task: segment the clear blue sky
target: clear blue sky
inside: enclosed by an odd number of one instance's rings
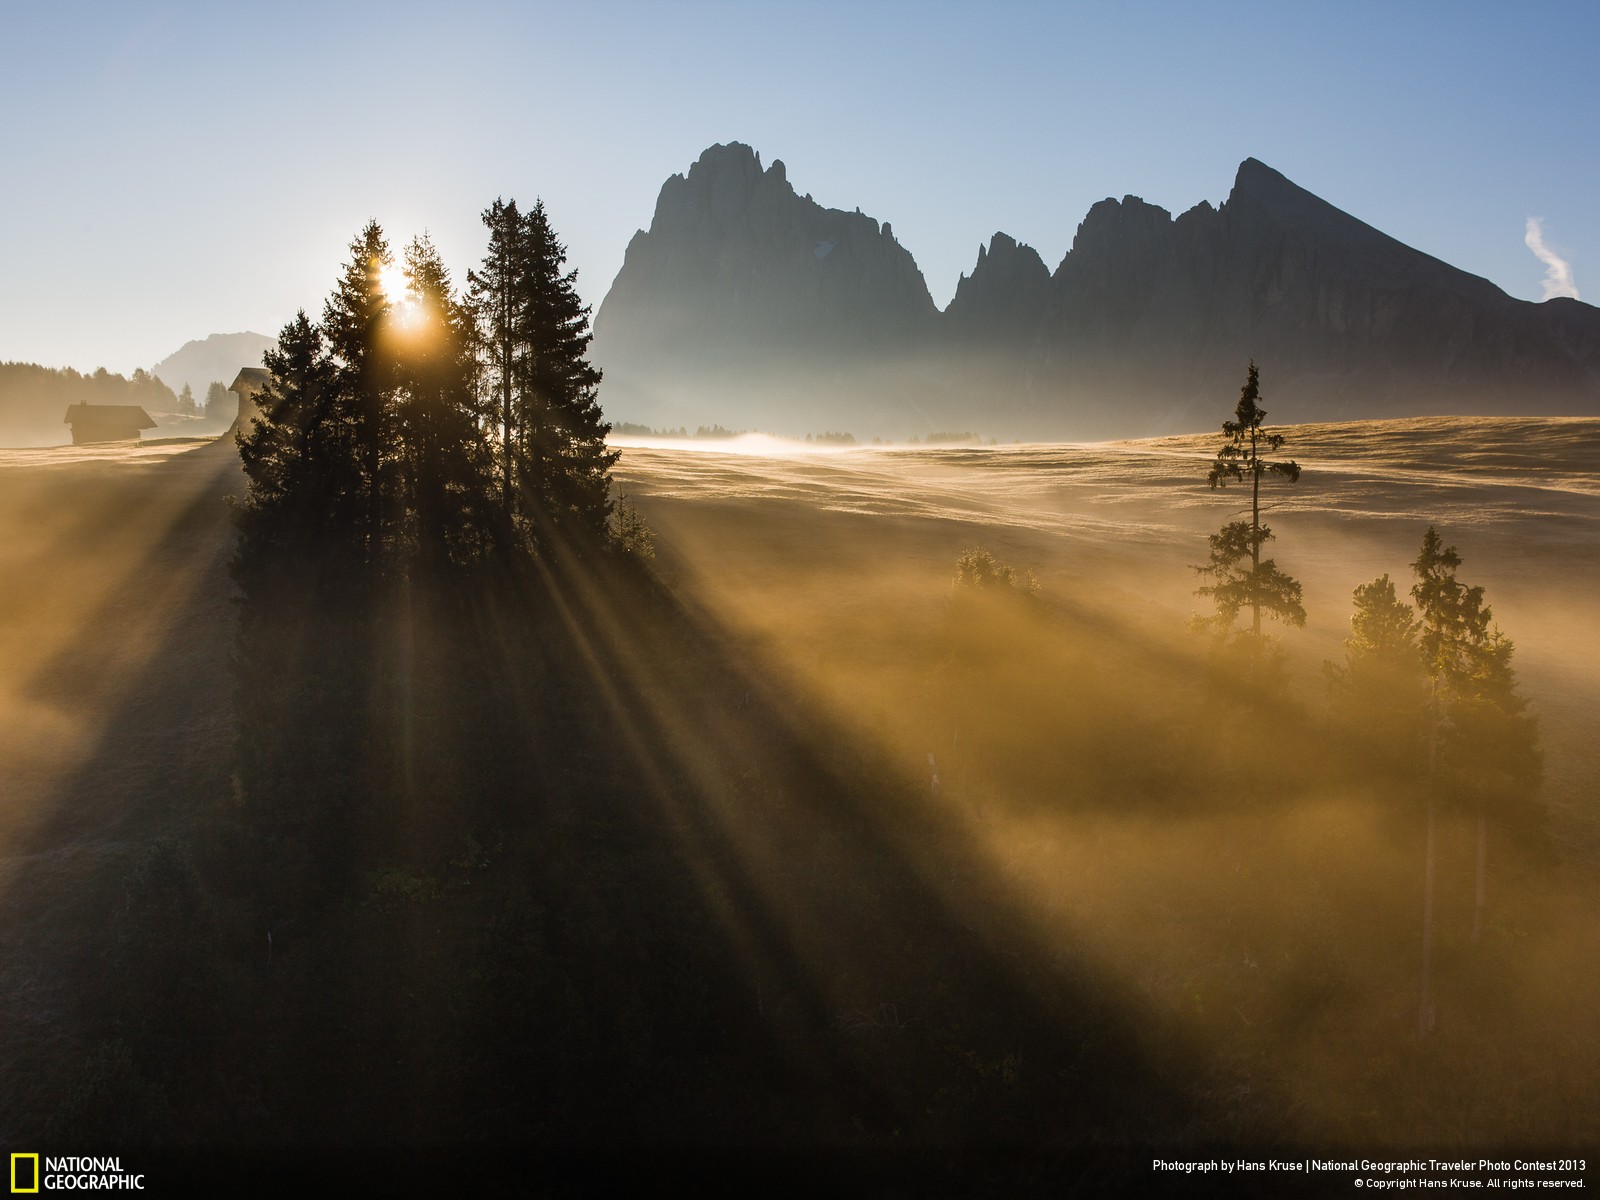
[[[635,229],[648,226],[659,185],[713,143],[738,139],[787,164],[790,182],[822,203],[890,220],[942,306],[996,229],[1036,246],[1053,269],[1093,201],[1132,193],[1175,212],[1226,196],[1239,161],[1253,155],[1360,219],[1527,299],[1540,299],[1546,269],[1523,242],[1533,216],[1589,301],[1600,297],[1600,4],[895,3],[806,3],[298,4],[221,5],[0,0],[0,358],[128,372],[211,332],[277,331],[299,306],[317,315],[357,229],[375,216],[397,246],[428,229],[460,282],[482,253],[481,210],[497,196],[545,200],[587,300],[598,307]]]

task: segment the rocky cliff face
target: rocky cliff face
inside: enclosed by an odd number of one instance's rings
[[[980,245],[977,263],[970,276],[962,275],[943,321],[951,335],[966,344],[1032,345],[1039,337],[1051,296],[1051,274],[1036,250],[997,231],[986,250]]]
[[[767,350],[882,348],[926,336],[939,316],[913,258],[894,238],[891,227],[861,213],[827,209],[793,191],[781,160],[764,170],[755,150],[734,142],[707,149],[685,176],[673,175],[661,188],[650,230],[637,233],[628,247],[624,265],[596,317],[596,337],[608,353],[622,356],[667,345],[686,353],[729,338]]]
[[[1033,249],[997,233],[943,314],[936,311],[914,261],[884,225],[860,214],[824,209],[791,188],[778,161],[764,172],[753,149],[738,144],[714,147],[663,187],[650,231],[638,234],[597,319],[596,355],[620,383],[609,395],[640,412],[699,396],[699,411],[659,412],[676,424],[709,418],[777,428],[768,401],[790,415],[816,413],[806,427],[852,418],[856,432],[892,431],[895,420],[978,428],[1000,436],[1057,437],[1152,434],[1205,428],[1226,415],[1251,357],[1260,363],[1273,418],[1289,421],[1443,413],[1600,413],[1600,310],[1571,300],[1532,304],[1398,242],[1321,200],[1255,159],[1246,160],[1220,209],[1204,202],[1178,217],[1132,196],[1097,203],[1085,217],[1065,258],[1052,275]],[[717,398],[743,388],[746,417]]]
[[[764,169],[758,154],[748,146],[732,143],[707,149],[685,176],[674,175],[662,186],[650,228],[633,236],[620,272],[595,318],[594,358],[606,374],[604,400],[609,414],[622,419],[675,425],[717,422],[733,428],[763,428],[795,433],[836,428],[864,429],[861,405],[892,408],[918,389],[914,376],[887,364],[916,364],[935,335],[940,316],[912,256],[895,240],[891,227],[861,213],[827,209],[792,189],[781,160]]]

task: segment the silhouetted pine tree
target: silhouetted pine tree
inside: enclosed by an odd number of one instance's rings
[[[270,379],[260,398],[261,415],[235,435],[250,487],[234,509],[239,538],[232,570],[241,592],[234,668],[238,774],[248,825],[260,839],[264,889],[280,898],[296,888],[294,863],[314,851],[334,858],[344,847],[348,818],[366,787],[358,749],[364,732],[351,716],[364,711],[369,684],[362,633],[366,625],[365,496],[362,490],[357,418],[321,331],[301,310],[263,358]]]
[[[1259,406],[1258,367],[1251,360],[1234,419],[1223,424],[1223,431],[1229,441],[1219,449],[1207,477],[1211,488],[1226,487],[1230,481],[1249,482],[1252,498],[1249,521],[1232,521],[1209,538],[1211,554],[1208,563],[1196,569],[1216,581],[1198,589],[1198,594],[1212,598],[1217,611],[1211,623],[1224,631],[1231,628],[1240,610],[1251,611],[1251,635],[1260,638],[1262,613],[1299,628],[1306,623],[1299,582],[1280,571],[1272,559],[1261,559],[1261,547],[1274,535],[1260,520],[1260,486],[1264,476],[1275,475],[1294,483],[1301,470],[1294,461],[1271,461],[1266,455],[1281,448],[1285,436],[1261,429],[1267,411]]]
[[[302,309],[282,330],[277,345],[263,355],[269,380],[258,401],[262,415],[235,434],[249,487],[235,511],[240,535],[234,569],[248,602],[279,577],[292,571],[318,576],[338,558],[349,560],[359,554],[362,518],[356,421],[351,400],[339,387],[340,373],[327,348],[320,328],[310,322]]]
[[[496,200],[481,216],[489,232],[489,244],[480,271],[468,271],[469,301],[476,319],[487,394],[486,419],[498,433],[498,478],[503,512],[509,520],[515,508],[514,456],[503,451],[518,441],[521,415],[519,399],[527,392],[532,347],[526,334],[530,327],[531,297],[525,284],[531,269],[523,222],[515,201]]]
[[[481,556],[493,540],[492,467],[479,425],[475,330],[471,312],[453,293],[447,271],[430,240],[422,236],[408,246],[403,263],[409,291],[406,302],[391,314],[391,334],[396,366],[396,481],[402,492],[395,500],[403,515],[403,539],[414,568],[438,571],[450,563],[463,564]]]
[[[393,444],[395,414],[396,366],[388,339],[391,304],[382,287],[383,272],[393,261],[381,227],[371,221],[350,245],[350,258],[324,308],[322,327],[336,366],[336,389],[350,420],[358,451],[359,490],[363,498],[363,554],[369,567],[382,568],[393,515],[384,501],[393,491],[394,455],[385,453]]]
[[[590,311],[576,294],[576,271],[564,271],[565,250],[553,233],[541,200],[527,214],[519,214],[514,202],[497,202],[482,215],[491,236],[481,272],[469,273],[472,302],[480,321],[479,334],[499,437],[499,475],[505,512],[543,553],[574,553],[605,538],[611,505],[609,472],[618,455],[604,444],[608,428],[597,401],[600,372],[587,361]]]

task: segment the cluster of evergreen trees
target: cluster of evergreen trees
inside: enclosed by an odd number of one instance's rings
[[[63,442],[68,435],[62,419],[68,406],[76,404],[138,405],[150,412],[175,412],[180,400],[160,378],[138,367],[129,378],[102,368],[86,375],[70,368],[54,369],[31,363],[5,362],[0,363],[0,444],[36,443],[49,444]]]
[[[597,397],[600,373],[587,363],[588,315],[541,204],[526,213],[498,200],[487,212],[489,251],[461,294],[428,238],[416,238],[397,259],[376,222],[358,233],[318,322],[299,312],[264,359],[269,376],[257,415],[236,437],[250,487],[234,511],[239,537],[233,568],[242,595],[235,665],[239,784],[246,826],[262,841],[263,889],[297,905],[317,888],[292,882],[298,861],[315,860],[320,886],[334,887],[360,841],[364,817],[403,810],[411,797],[455,795],[465,765],[497,762],[517,742],[504,705],[487,700],[513,651],[490,631],[510,611],[517,631],[533,623],[547,590],[616,546],[646,557],[649,532],[626,510],[611,530],[610,452]]]
[[[239,578],[248,596],[261,577],[307,559],[370,580],[408,579],[497,557],[533,554],[550,560],[580,556],[604,543],[611,506],[609,470],[614,461],[596,396],[601,374],[587,362],[588,316],[541,203],[526,213],[498,199],[482,217],[489,230],[489,250],[463,296],[426,236],[411,242],[398,265],[381,228],[374,221],[360,232],[318,323],[299,312],[264,359],[272,379],[261,399],[262,415],[237,437],[251,488],[240,508]]]

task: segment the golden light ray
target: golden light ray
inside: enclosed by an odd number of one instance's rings
[[[0,757],[7,764],[7,802],[0,813],[0,854],[12,848],[23,831],[49,819],[59,803],[83,804],[72,775],[95,756],[108,736],[131,683],[160,667],[164,650],[216,630],[186,630],[182,623],[197,605],[222,622],[231,622],[226,581],[217,579],[225,559],[227,516],[221,498],[240,473],[232,447],[218,441],[201,447],[139,444],[40,451],[0,451],[0,520],[11,532],[0,551],[0,577],[8,581],[0,626]],[[112,806],[95,818],[113,823],[123,816]]]

